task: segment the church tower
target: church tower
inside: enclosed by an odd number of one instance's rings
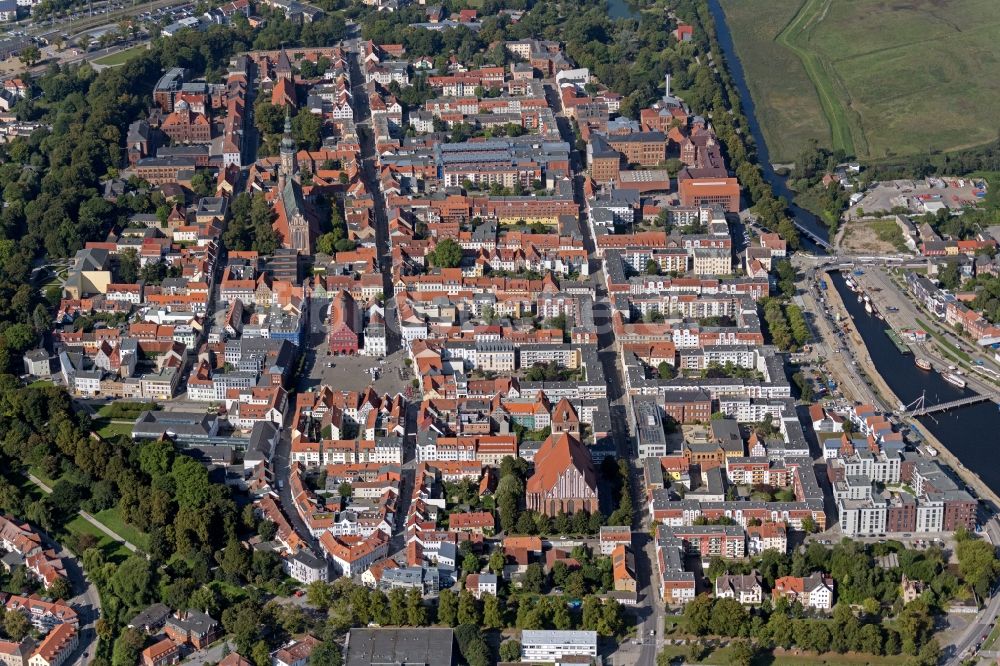
[[[284,189],[284,183],[291,180],[297,175],[296,149],[292,134],[290,115],[286,113],[284,129],[284,135],[280,145],[279,189]]]

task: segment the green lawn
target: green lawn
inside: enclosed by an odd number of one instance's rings
[[[5,473],[4,476],[9,482],[18,487],[22,495],[26,501],[33,501],[41,498],[45,494],[42,490],[28,478],[26,474],[15,472],[9,474]]]
[[[795,16],[776,37],[776,42],[792,51],[801,62],[818,96],[822,110],[830,127],[831,140],[833,149],[842,149],[848,154],[856,154],[851,124],[837,87],[836,75],[829,63],[825,61],[809,46],[809,32],[821,22],[829,9],[830,0],[806,0]]]
[[[37,466],[29,467],[29,473],[35,477],[51,489],[59,479],[53,479],[44,473],[41,468]],[[42,492],[38,487],[25,477],[26,482],[39,491]]]
[[[97,541],[97,547],[103,551],[106,557],[115,561],[121,561],[127,558],[131,553],[124,545],[108,536],[95,526],[90,523],[80,516],[77,517],[65,524],[64,528],[67,533],[78,536],[84,534],[88,534],[94,537]]]
[[[1000,37],[1000,14],[992,0],[721,0],[774,161],[792,160],[815,139],[824,145],[873,159],[977,146],[996,139],[995,109],[1000,102],[1000,89],[989,75],[1000,62],[997,41]]]
[[[97,434],[104,438],[120,435],[131,436],[132,430],[134,426],[134,422],[128,421],[129,422],[113,421],[107,419],[99,418],[93,420],[93,425]]]
[[[896,250],[902,252],[906,250],[906,244],[900,226],[896,223],[894,219],[880,219],[872,222],[871,225],[874,232],[880,241],[892,244]]]
[[[145,45],[140,45],[94,60],[95,64],[107,66],[115,66],[124,64],[128,60],[146,50]]]
[[[94,515],[95,518],[110,529],[118,534],[137,547],[143,550],[148,550],[149,544],[149,540],[148,535],[123,521],[118,508],[112,508],[100,512]]]

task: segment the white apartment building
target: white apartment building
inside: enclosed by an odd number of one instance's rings
[[[522,634],[522,660],[526,662],[540,662],[555,663],[567,657],[588,657],[595,660],[597,656],[597,635],[595,631],[524,630]]]

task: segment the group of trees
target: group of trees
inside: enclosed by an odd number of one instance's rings
[[[217,614],[229,604],[213,585],[221,580],[241,590],[260,586],[271,587],[284,579],[280,561],[273,553],[249,552],[239,543],[239,534],[259,529],[251,507],[239,514],[226,486],[210,482],[206,468],[188,456],[177,454],[169,440],[134,443],[125,437],[105,439],[88,435],[92,428],[88,415],[73,410],[69,396],[60,387],[22,387],[14,377],[0,374],[0,464],[6,472],[0,482],[0,511],[25,519],[51,533],[81,555],[85,572],[102,592],[101,638],[112,639],[129,615],[151,601],[162,601],[173,608],[200,608]],[[119,562],[107,558],[93,535],[68,533],[64,527],[81,508],[95,513],[108,509],[117,509],[122,521],[143,533],[146,552]],[[54,481],[52,494],[35,499],[26,496],[9,476],[28,466],[36,466]],[[111,650],[99,652],[106,658]],[[124,413],[134,413],[129,405]]]
[[[657,374],[659,379],[666,380],[672,379],[677,376],[677,371],[674,365],[671,364],[666,361],[661,361],[657,367]]]
[[[330,208],[329,223],[329,230],[319,236],[316,243],[317,252],[331,255],[337,252],[348,252],[354,250],[357,246],[356,242],[348,238],[348,232],[347,225],[338,200],[331,198],[328,203]]]
[[[180,273],[180,268],[161,262],[150,262],[140,268],[140,260],[136,249],[129,248],[120,253],[118,257],[117,275],[119,280],[125,283],[133,283],[140,279],[150,286],[161,284],[166,277],[178,277]]]
[[[884,624],[882,616],[862,611],[857,614],[846,602],[837,603],[831,618],[808,618],[797,603],[789,604],[783,598],[772,607],[769,601],[758,608],[749,610],[734,599],[726,598],[715,599],[703,594],[685,606],[683,617],[684,627],[690,633],[698,636],[713,635],[734,638],[750,638],[755,646],[766,649],[795,647],[820,653],[853,651],[877,655],[894,655],[902,653],[916,656],[914,663],[929,666],[936,664],[940,651],[936,641],[932,639],[933,619],[926,602],[916,600],[905,606],[892,623]]]
[[[223,241],[227,249],[235,251],[255,250],[262,255],[272,254],[279,245],[279,236],[272,226],[275,218],[275,212],[262,193],[250,194],[243,191],[233,198],[230,208],[231,218],[222,236]]]
[[[714,558],[705,572],[711,581],[723,573],[760,573],[765,589],[773,588],[775,579],[786,575],[803,576],[816,570],[829,574],[836,580],[838,601],[832,617],[811,617],[801,605],[781,600],[773,604],[768,599],[759,607],[748,610],[735,601],[702,596],[684,608],[684,627],[692,634],[750,638],[760,648],[793,647],[821,652],[856,651],[887,655],[903,653],[915,656],[914,663],[933,664],[939,648],[932,638],[935,613],[961,589],[986,591],[997,577],[997,560],[991,546],[960,530],[957,536],[961,581],[948,570],[947,558],[941,549],[910,550],[895,542],[867,546],[846,539],[831,548],[814,543],[789,555],[768,550],[750,562],[733,562]],[[901,575],[924,583],[926,589],[918,599],[904,605],[899,592]],[[892,552],[898,555],[899,568],[886,570],[876,565],[875,558]]]
[[[286,116],[289,111],[286,107],[275,105],[265,96],[260,96],[254,104],[254,125],[264,140],[259,152],[264,155],[276,155],[283,136]],[[319,149],[322,143],[323,122],[321,117],[305,109],[291,116],[291,133],[296,145],[297,149],[314,151]]]
[[[779,299],[769,297],[762,300],[764,319],[773,344],[785,351],[795,351],[810,340],[811,335],[803,313],[800,307],[791,303],[783,305]]]
[[[328,2],[329,7],[324,7],[325,14],[316,20],[305,22],[287,20],[280,9],[271,9],[265,6],[255,11],[265,19],[262,29],[255,31],[249,31],[249,26],[244,18],[239,16],[234,18],[234,25],[252,41],[252,48],[259,50],[275,50],[282,47],[305,46],[327,46],[338,43],[348,35],[344,12],[336,11],[335,3]]]
[[[571,370],[555,361],[543,362],[536,363],[526,370],[524,376],[525,381],[567,381],[574,377],[580,370]]]
[[[883,159],[868,165],[873,180],[887,180],[905,178],[924,178],[931,175],[951,175],[962,176],[979,171],[1000,171],[1000,137],[998,139],[982,146],[950,153],[933,152],[909,156],[896,156],[890,159]]]
[[[777,278],[778,289],[782,297],[788,299],[792,298],[796,292],[796,288],[795,284],[796,278],[796,273],[794,268],[789,260],[784,259],[775,263],[775,270]]]
[[[747,368],[728,361],[724,365],[712,360],[701,372],[701,378],[732,378],[743,379],[762,380],[763,376],[761,372],[753,368]]]
[[[631,478],[627,461],[623,459],[619,460],[609,456],[604,458],[601,464],[601,475],[610,482],[612,496],[616,498],[615,509],[608,518],[607,525],[620,525],[631,526],[633,518],[633,511]]]
[[[802,151],[795,163],[791,185],[800,195],[796,201],[808,208],[822,219],[832,231],[836,229],[842,214],[849,202],[849,193],[835,182],[824,185],[822,181],[825,175],[832,173],[837,165],[843,162],[848,156],[841,150],[832,151],[821,147],[814,140],[811,145]]]
[[[980,598],[985,598],[1000,575],[1000,562],[997,558],[995,548],[988,542],[977,538],[964,528],[960,528],[955,534],[956,544],[956,553],[959,563],[959,572],[966,585]]]
[[[538,591],[531,588],[530,580],[521,590],[509,592],[502,588],[499,595],[484,593],[479,600],[468,590],[441,589],[436,603],[426,601],[419,590],[394,590],[388,593],[354,584],[350,579],[342,578],[333,583],[315,582],[308,587],[307,596],[309,603],[326,612],[326,630],[329,636],[344,635],[350,628],[374,623],[384,626],[426,627],[435,625],[456,628],[456,636],[467,626],[475,627],[477,633],[487,630],[520,629],[583,629],[594,630],[605,636],[618,636],[624,631],[625,623],[623,608],[615,600],[603,600],[592,594],[583,600],[554,595],[540,596]],[[494,658],[487,647],[486,659]],[[463,639],[457,636],[461,649]],[[599,588],[591,587],[588,592]]]
[[[796,291],[796,273],[789,260],[781,260],[775,264],[779,294],[779,297],[769,297],[761,300],[765,322],[773,343],[783,350],[795,350],[801,347],[811,339],[810,329],[801,308],[789,301]]]
[[[539,594],[555,589],[560,590],[569,597],[579,599],[588,594],[600,594],[610,591],[613,586],[612,563],[609,557],[595,557],[587,546],[575,546],[570,553],[570,557],[578,563],[578,567],[572,568],[560,559],[554,562],[550,571],[546,573],[541,564],[535,563],[529,564],[521,581],[521,588],[524,592]],[[491,570],[494,563],[491,559]]]
[[[996,323],[1000,322],[1000,278],[993,276],[982,275],[975,278],[975,286],[977,290],[976,296],[970,306],[977,311],[982,313],[983,317],[992,323]]]
[[[454,239],[446,238],[436,244],[433,251],[427,254],[427,258],[435,267],[444,268],[454,268],[460,266],[462,258],[462,248]]]

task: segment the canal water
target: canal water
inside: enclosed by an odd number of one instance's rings
[[[969,389],[961,389],[947,382],[937,372],[921,370],[914,365],[914,354],[901,354],[885,332],[888,327],[886,323],[867,313],[839,272],[831,272],[831,277],[865,344],[876,369],[899,399],[907,405],[924,394],[927,406],[955,400],[975,393]],[[1000,494],[1000,465],[996,464],[1000,450],[1000,410],[995,402],[989,401],[919,418],[922,428],[928,430],[969,469],[973,471],[995,492]]]
[[[796,222],[823,240],[829,240],[829,228],[814,214],[794,204],[795,193],[788,186],[785,178],[775,172],[772,166],[767,145],[755,112],[755,106],[747,85],[741,62],[736,52],[730,31],[727,24],[725,15],[718,0],[707,0],[715,21],[717,36],[731,74],[739,94],[743,110],[749,124],[752,136],[756,144],[758,159],[765,179],[772,187],[775,196],[784,197],[789,203],[789,210]],[[809,248],[823,253],[803,236],[803,241]]]

